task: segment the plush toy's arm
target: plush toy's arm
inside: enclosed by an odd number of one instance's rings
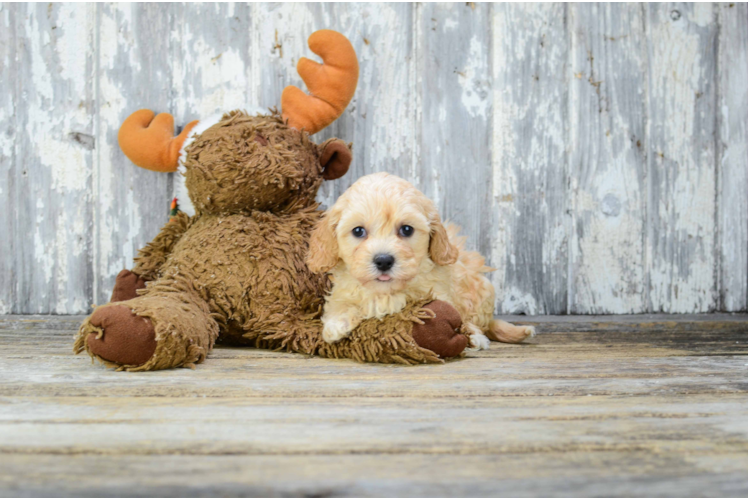
[[[459,313],[449,303],[428,299],[408,304],[402,312],[387,316],[380,320],[375,318],[362,321],[347,338],[332,344],[321,341],[318,354],[324,357],[341,358],[350,358],[358,361],[408,364],[439,363],[444,358],[460,356],[468,344],[468,338],[462,330],[462,323]]]
[[[138,255],[134,260],[136,264],[132,271],[134,273],[145,281],[151,281],[157,278],[160,270],[163,265],[176,244],[192,223],[192,219],[183,212],[179,212],[165,225],[157,236],[149,243],[144,247],[139,250]]]
[[[411,334],[416,343],[422,348],[428,349],[434,352],[441,358],[455,357],[460,355],[469,344],[469,338],[465,331],[464,324],[458,311],[448,303],[440,300],[435,300],[424,305],[422,308],[434,314],[426,313],[422,318],[422,322],[414,324]]]

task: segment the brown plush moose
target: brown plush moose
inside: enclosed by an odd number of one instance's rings
[[[305,263],[310,233],[322,215],[314,198],[323,180],[333,180],[345,174],[353,157],[349,148],[340,139],[331,139],[318,146],[308,138],[337,119],[351,100],[358,80],[358,65],[353,47],[342,34],[324,29],[309,37],[309,48],[323,59],[323,65],[302,57],[296,68],[312,94],[287,86],[282,95],[282,113],[252,115],[234,110],[213,121],[190,123],[179,136],[173,137],[173,118],[167,114],[156,115],[143,109],[125,119],[118,138],[123,152],[139,167],[166,172],[182,169],[196,216],[179,213],[138,254],[132,271],[124,270],[118,274],[110,303],[97,307],[81,326],[75,344],[76,354],[85,351],[106,365],[129,371],[153,370],[184,366],[189,368],[205,360],[216,341],[362,361],[412,364],[433,362],[462,353],[469,339],[460,331],[461,317],[451,305],[424,297],[421,302],[410,304],[398,315],[363,322],[349,338],[332,345],[322,341],[320,316],[324,297],[330,287],[327,275],[310,273]]]

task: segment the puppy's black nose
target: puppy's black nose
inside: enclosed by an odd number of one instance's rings
[[[385,272],[391,269],[395,263],[395,259],[392,255],[388,254],[378,254],[374,256],[373,261],[375,265],[380,272]]]

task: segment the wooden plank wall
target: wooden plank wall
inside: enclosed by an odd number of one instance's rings
[[[355,163],[346,177],[323,187],[319,200],[328,205],[360,175],[385,170],[409,179],[437,202],[443,215],[463,226],[471,247],[482,252],[495,268],[496,313],[557,314],[742,311],[748,306],[748,10],[747,4],[455,4],[1,4],[0,14],[0,313],[83,313],[107,299],[116,276],[165,221],[174,178],[133,167],[116,146],[117,127],[131,111],[143,107],[174,113],[178,124],[225,109],[278,106],[282,87],[301,82],[294,68],[299,56],[311,56],[304,42],[317,28],[336,28],[352,40],[362,64],[358,93],[342,118],[315,139],[336,136],[355,143]]]

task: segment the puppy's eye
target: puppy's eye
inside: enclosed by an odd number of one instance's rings
[[[367,233],[366,232],[365,228],[358,226],[359,227],[355,227],[352,231],[353,236],[357,238],[361,238],[365,237]]]
[[[412,236],[414,232],[414,228],[412,226],[406,225],[402,225],[399,230],[399,234],[404,237],[408,237]]]

